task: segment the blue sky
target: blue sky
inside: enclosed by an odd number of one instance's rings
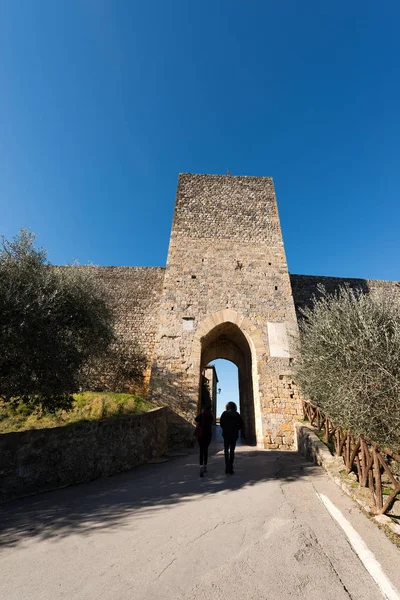
[[[217,389],[220,389],[220,393],[217,394],[217,409],[216,416],[220,416],[225,409],[226,404],[231,401],[236,403],[240,412],[239,390],[238,385],[238,369],[235,364],[227,360],[222,359],[218,359],[211,362],[216,368],[218,383]]]
[[[400,53],[400,3],[393,1],[357,1],[347,2],[242,0],[190,2],[186,0],[155,1],[115,0],[3,0],[0,5],[0,232],[10,238],[21,226],[33,228],[53,263],[64,264],[72,260],[108,265],[165,265],[178,172],[224,173],[274,176],[290,272],[400,280],[398,264],[400,245],[399,227]]]

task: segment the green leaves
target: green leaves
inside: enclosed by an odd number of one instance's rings
[[[400,447],[400,305],[397,297],[393,294],[367,293],[344,287],[329,297],[324,290],[320,288],[321,298],[315,301],[312,309],[305,309],[300,327],[300,340],[295,368],[297,380],[304,395],[313,400],[338,424],[370,437],[382,444],[396,448]]]
[[[68,407],[71,402],[71,394],[79,389],[79,372],[90,359],[104,354],[113,340],[112,315],[99,282],[95,279],[93,267],[53,267],[47,262],[45,250],[35,248],[35,236],[27,230],[22,230],[11,242],[3,238],[0,250],[0,397],[7,401],[18,398],[30,403],[34,402],[49,410]]]

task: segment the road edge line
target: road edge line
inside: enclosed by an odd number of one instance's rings
[[[398,592],[384,572],[380,564],[375,557],[372,551],[371,552],[359,534],[341,512],[325,494],[315,492],[330,514],[341,527],[345,533],[351,545],[366,569],[377,584],[384,596],[388,600],[400,600],[400,596]]]

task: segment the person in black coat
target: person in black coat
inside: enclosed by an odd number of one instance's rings
[[[214,421],[214,416],[211,410],[211,405],[207,405],[195,419],[197,424],[195,434],[199,444],[200,454],[199,458],[200,466],[200,477],[204,477],[204,473],[207,473],[208,451],[212,436],[212,425]]]
[[[237,411],[237,405],[233,402],[228,402],[226,409],[222,414],[220,418],[220,424],[224,441],[225,465],[225,474],[233,474],[234,453],[237,440],[239,436],[239,432],[243,427],[241,416]]]

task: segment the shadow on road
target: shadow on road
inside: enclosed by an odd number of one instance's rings
[[[14,546],[34,538],[45,539],[58,538],[73,534],[88,534],[93,530],[109,530],[115,527],[122,527],[134,518],[148,518],[160,510],[172,510],[175,506],[184,502],[195,501],[197,497],[217,494],[231,494],[240,488],[274,480],[292,482],[320,470],[295,452],[258,451],[252,447],[238,446],[234,476],[224,475],[224,459],[220,443],[214,440],[208,475],[200,480],[196,453],[192,452],[184,456],[173,457],[163,464],[144,465],[131,471],[89,483],[44,493],[32,497],[10,502],[0,507],[0,547]]]

